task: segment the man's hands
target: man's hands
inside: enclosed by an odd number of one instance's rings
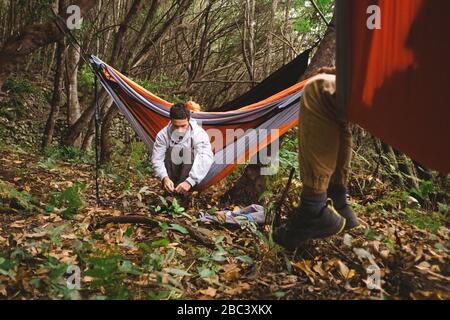
[[[163,185],[166,191],[173,193],[175,191],[175,187],[173,182],[169,177],[165,177],[163,180]]]
[[[181,183],[175,188],[173,181],[168,177],[165,177],[163,180],[163,185],[165,190],[171,193],[179,193],[184,194],[188,192],[189,192],[192,187],[187,181]]]
[[[186,181],[181,183],[176,187],[175,191],[176,193],[180,193],[184,194],[188,192],[193,187]]]

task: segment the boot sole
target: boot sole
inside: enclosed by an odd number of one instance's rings
[[[338,231],[336,233],[336,228],[329,229],[318,235],[313,236],[309,239],[325,239],[339,234],[346,229],[346,219],[342,218],[340,221],[339,225],[337,228]]]
[[[359,222],[355,223],[349,223],[347,222],[344,229],[345,231],[349,231],[354,229],[360,226]]]

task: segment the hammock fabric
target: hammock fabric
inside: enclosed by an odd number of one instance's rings
[[[450,17],[450,0],[337,0],[337,15],[337,80],[339,105],[345,110],[348,120],[361,126],[388,144],[426,166],[450,174],[450,38],[448,34]],[[368,7],[378,5],[381,29],[367,28],[367,21],[373,13],[368,13]]]
[[[231,140],[227,145],[216,143],[217,137],[210,135],[214,153],[214,162],[209,172],[203,181],[194,189],[201,191],[215,184],[228,175],[238,163],[244,163],[266,148],[289,130],[297,125],[299,120],[300,97],[307,81],[302,81],[278,93],[263,100],[233,111],[221,112],[192,112],[192,118],[199,122],[205,130],[212,129],[218,129],[222,136],[222,141],[227,142]],[[100,82],[151,152],[157,133],[169,123],[170,106],[174,105],[151,93],[96,57],[91,55],[91,60]],[[255,129],[257,133],[253,132],[248,129]],[[230,140],[230,135],[235,138]]]
[[[299,55],[293,60],[280,68],[256,86],[242,95],[214,110],[215,111],[231,111],[256,103],[272,96],[298,83],[301,77],[305,72],[308,66],[310,54],[312,49],[308,49]]]

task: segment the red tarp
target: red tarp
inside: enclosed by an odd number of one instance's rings
[[[343,108],[346,108],[348,119],[366,129],[386,143],[416,160],[425,166],[450,174],[450,0],[341,0],[338,4],[338,14],[342,14],[345,18],[342,26],[338,24],[338,67],[338,83],[341,79],[345,85],[340,93],[345,95]],[[381,10],[381,30],[370,30],[367,26],[367,19],[371,16],[367,12],[369,5],[378,5]]]

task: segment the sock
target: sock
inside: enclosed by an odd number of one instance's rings
[[[318,194],[302,192],[301,197],[300,205],[299,208],[299,212],[310,217],[316,217],[326,205],[327,195],[327,193],[316,193]]]
[[[330,185],[327,191],[327,193],[328,197],[332,199],[333,201],[334,206],[336,210],[340,210],[344,208],[348,205],[347,198],[347,191],[346,187],[342,186],[334,185]]]

